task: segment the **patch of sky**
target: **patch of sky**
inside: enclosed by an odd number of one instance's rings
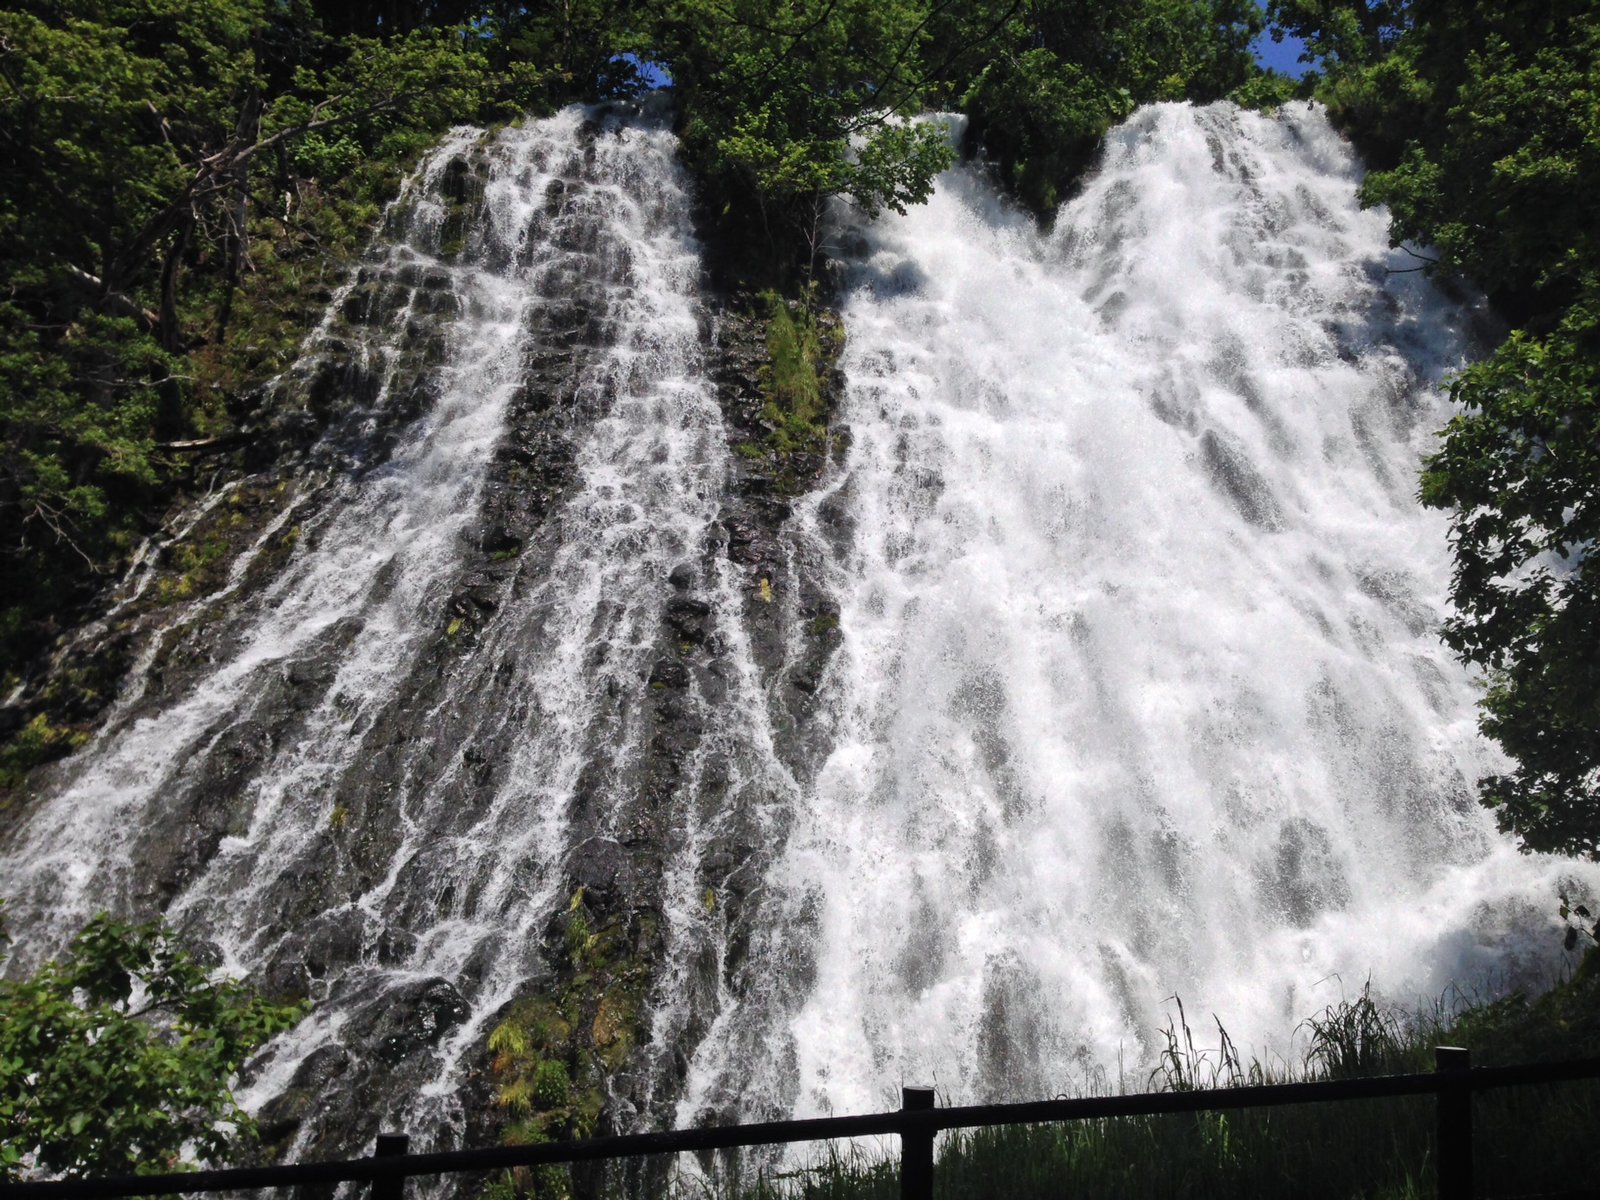
[[[1273,40],[1270,29],[1258,35],[1252,43],[1251,50],[1258,64],[1298,80],[1313,68],[1313,64],[1298,61],[1305,48],[1303,39],[1285,35],[1281,42]],[[1258,7],[1266,9],[1265,0],[1257,0]]]
[[[660,63],[642,58],[632,53],[626,53],[611,61],[626,63],[632,68],[639,83],[647,90],[654,90],[671,86],[671,77]]]

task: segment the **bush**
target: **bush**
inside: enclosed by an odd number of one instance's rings
[[[182,1169],[193,1156],[206,1161],[224,1160],[255,1134],[255,1123],[234,1100],[229,1084],[249,1056],[272,1035],[297,1023],[305,1009],[269,1004],[232,979],[217,979],[159,923],[130,925],[101,914],[74,939],[64,960],[47,962],[29,979],[0,981],[0,1180],[38,1172],[75,1177],[154,1173]]]

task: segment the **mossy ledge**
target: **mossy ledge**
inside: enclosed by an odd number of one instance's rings
[[[637,910],[607,913],[604,905],[591,905],[586,887],[580,886],[545,931],[557,977],[508,1005],[487,1038],[488,1074],[499,1140],[508,1145],[526,1145],[588,1137],[607,1132],[607,1114],[613,1081],[648,1034],[645,999],[659,938],[659,919],[653,912]],[[572,1195],[572,1179],[566,1167],[510,1171],[487,1189],[489,1195],[555,1198]]]
[[[730,341],[754,342],[757,334],[766,354],[755,366],[753,385],[745,394],[759,398],[759,407],[738,413],[735,453],[746,463],[746,478],[765,480],[774,496],[788,498],[810,489],[822,472],[831,453],[844,445],[832,428],[832,417],[844,384],[838,362],[845,343],[844,325],[838,313],[821,300],[815,287],[789,299],[772,290],[738,298],[726,321],[736,336]]]

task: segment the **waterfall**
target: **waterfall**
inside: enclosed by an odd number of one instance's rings
[[[828,749],[772,875],[777,901],[765,921],[764,965],[805,960],[808,989],[726,1017],[697,1057],[679,1117],[718,1107],[845,1113],[894,1107],[901,1083],[936,1083],[953,1103],[1052,1096],[1096,1079],[1142,1087],[1179,996],[1205,1042],[1214,1012],[1239,1044],[1291,1060],[1296,1023],[1364,986],[1402,1004],[1517,977],[1521,955],[1552,959],[1557,878],[1592,868],[1515,855],[1474,800],[1474,781],[1499,763],[1475,729],[1476,685],[1437,639],[1449,569],[1445,518],[1416,504],[1418,466],[1450,413],[1439,382],[1468,353],[1473,308],[1445,296],[1387,243],[1386,214],[1356,206],[1357,164],[1321,114],[1297,105],[1273,118],[1221,107],[1146,107],[1109,137],[1102,164],[1046,235],[1003,203],[975,170],[951,171],[929,205],[839,235],[854,250],[846,299],[849,455],[842,469],[796,513],[797,537],[821,548],[845,641],[822,693]]]
[[[517,1003],[567,987],[573,910],[611,922],[643,1010],[603,1086],[613,1128],[878,1109],[902,1083],[935,1082],[954,1102],[1052,1095],[1120,1064],[1142,1085],[1174,998],[1221,1019],[1239,1044],[1288,1056],[1298,1021],[1365,983],[1396,1002],[1550,970],[1557,885],[1595,887],[1593,867],[1517,855],[1473,799],[1474,781],[1500,762],[1475,731],[1476,684],[1437,641],[1449,568],[1445,518],[1416,504],[1417,468],[1449,413],[1439,382],[1472,352],[1476,306],[1441,292],[1355,203],[1355,161],[1318,112],[1155,105],[1112,132],[1101,164],[1046,233],[1002,202],[977,167],[951,170],[928,205],[864,225],[838,218],[847,392],[835,429],[848,447],[809,493],[775,496],[750,484],[728,398],[741,388],[737,323],[704,288],[687,184],[664,122],[576,108],[496,132],[456,129],[421,164],[295,366],[265,392],[262,421],[299,453],[292,471],[215,494],[173,527],[172,542],[226,518],[250,533],[219,589],[167,609],[98,736],[34,780],[26,812],[0,843],[0,889],[20,971],[52,953],[96,910],[162,915],[270,993],[311,997],[312,1016],[268,1047],[243,1084],[278,1157],[356,1152],[380,1125],[409,1128],[423,1145],[482,1139],[486,1037]],[[149,604],[154,555],[142,556],[111,616]]]
[[[429,1135],[461,1134],[466,1086],[491,1023],[512,999],[549,976],[544,925],[577,885],[616,890],[609,854],[648,825],[658,879],[687,881],[639,907],[699,909],[690,866],[718,824],[679,810],[706,790],[701,770],[714,751],[689,729],[713,683],[732,718],[705,738],[727,753],[762,707],[736,666],[717,679],[696,670],[669,688],[651,677],[666,614],[679,614],[675,636],[720,644],[714,614],[732,610],[732,576],[710,545],[729,454],[704,359],[699,256],[671,133],[658,122],[570,111],[492,136],[458,129],[429,157],[393,208],[373,257],[338,296],[277,400],[343,403],[262,543],[294,541],[287,562],[257,591],[228,587],[228,611],[186,611],[163,644],[199,642],[198,670],[161,672],[152,658],[103,733],[44,785],[48,794],[5,850],[4,890],[23,965],[54,949],[96,909],[164,915],[276,994],[308,994],[314,1014],[270,1049],[244,1093],[268,1124],[299,1128],[278,1151],[295,1158],[359,1146],[384,1120]],[[668,771],[651,748],[653,709],[671,702],[678,717]],[[737,808],[738,772],[720,770],[720,791]],[[664,1031],[674,985],[658,985]]]

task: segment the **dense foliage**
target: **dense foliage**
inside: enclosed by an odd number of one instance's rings
[[[0,1179],[15,1178],[28,1168],[72,1176],[150,1173],[178,1169],[193,1156],[217,1161],[254,1133],[254,1122],[234,1101],[229,1084],[250,1054],[273,1034],[295,1024],[302,1010],[267,1004],[234,981],[216,979],[160,925],[128,925],[103,916],[92,921],[74,941],[65,960],[47,963],[29,979],[0,981]]]
[[[1592,550],[1600,525],[1600,103],[1600,3],[1537,0],[1274,0],[1273,16],[1333,56],[1323,93],[1378,167],[1365,181],[1364,198],[1390,207],[1394,236],[1434,246],[1440,270],[1462,273],[1483,288],[1516,329],[1491,356],[1457,375],[1452,392],[1461,409],[1423,475],[1422,499],[1453,511],[1455,570],[1446,640],[1460,656],[1490,673],[1482,726],[1515,760],[1513,771],[1481,781],[1482,798],[1526,848],[1600,856],[1600,570]]]
[[[771,282],[783,283],[781,268],[798,263],[807,277],[816,263],[825,201],[846,194],[867,212],[921,202],[952,155],[943,128],[906,119],[927,108],[959,109],[971,118],[971,147],[981,148],[1019,198],[1044,214],[1054,209],[1110,126],[1147,100],[1221,98],[1260,74],[1248,49],[1263,20],[1253,0],[1131,0],[1113,6],[1089,0],[732,0],[679,0],[645,23],[642,45],[670,71],[687,153],[712,213],[736,238],[753,237]]]
[[[303,318],[304,269],[333,244],[358,238],[393,171],[357,172],[363,159],[398,165],[417,149],[420,137],[481,104],[485,66],[480,47],[456,34],[423,30],[384,38],[325,38],[310,10],[265,0],[95,0],[21,5],[0,15],[0,388],[7,398],[0,412],[0,663],[15,663],[142,529],[146,509],[181,467],[162,445],[222,425],[230,388],[280,368]],[[319,193],[324,187],[342,194],[332,205]]]
[[[1248,47],[1264,21],[1253,0],[1135,0],[1111,5],[1092,0],[984,0],[978,3],[937,5],[929,21],[933,31],[932,68],[948,104],[970,115],[974,133],[1014,194],[1041,214],[1053,211],[1094,153],[1104,132],[1142,103],[1161,100],[1211,101],[1224,97],[1260,74]]]
[[[802,243],[807,270],[814,264],[826,202],[831,197],[848,193],[869,212],[921,202],[930,193],[933,177],[952,161],[942,130],[906,120],[923,106],[921,51],[927,37],[927,10],[921,0],[797,0],[781,5],[765,0],[683,0],[669,7],[653,51],[670,72],[681,109],[685,151],[708,193],[704,199],[742,236],[751,216],[759,230],[759,258],[782,265]]]

